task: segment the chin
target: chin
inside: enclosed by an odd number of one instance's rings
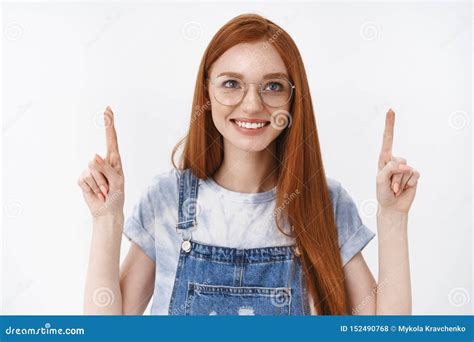
[[[269,146],[269,142],[265,141],[257,141],[260,139],[251,139],[239,138],[235,139],[235,138],[229,141],[229,142],[237,148],[244,151],[249,152],[260,152],[264,150]]]

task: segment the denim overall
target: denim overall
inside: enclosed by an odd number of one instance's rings
[[[194,176],[189,168],[180,172],[179,187],[178,223],[175,230],[182,236],[182,241],[177,270],[169,308],[169,315],[306,315],[310,313],[298,249],[295,245],[244,249],[208,245],[192,240],[192,231],[197,228],[196,205],[199,183],[199,179]]]

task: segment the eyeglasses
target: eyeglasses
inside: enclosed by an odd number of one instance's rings
[[[280,107],[286,105],[291,99],[295,86],[288,80],[284,78],[274,78],[266,80],[262,83],[254,83],[244,82],[238,78],[226,75],[221,75],[211,80],[213,90],[213,94],[216,101],[223,105],[230,106],[234,106],[239,104],[247,93],[249,83],[259,85],[258,92],[263,103],[270,107]]]

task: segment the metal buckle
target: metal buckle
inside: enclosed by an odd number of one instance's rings
[[[188,253],[191,251],[192,247],[191,241],[192,235],[192,231],[196,229],[196,225],[197,223],[195,218],[191,221],[193,222],[193,226],[190,227],[185,229],[178,228],[178,223],[175,228],[177,232],[177,233],[181,235],[183,240],[181,245],[181,249],[185,252]],[[186,237],[184,236],[187,235]]]
[[[197,224],[197,220],[195,219],[192,220],[193,223],[191,227],[183,229],[182,228],[178,228],[179,224],[184,222],[180,222],[176,224],[175,228],[177,233],[180,233],[180,231],[187,230],[194,230]],[[183,221],[186,222],[191,222],[189,221]]]
[[[190,240],[183,240],[182,245],[181,243],[181,248],[184,252],[189,253],[191,251],[192,247]]]

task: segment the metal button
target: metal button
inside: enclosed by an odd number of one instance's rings
[[[184,252],[188,253],[191,249],[191,242],[188,240],[184,240],[182,243],[181,248]]]

